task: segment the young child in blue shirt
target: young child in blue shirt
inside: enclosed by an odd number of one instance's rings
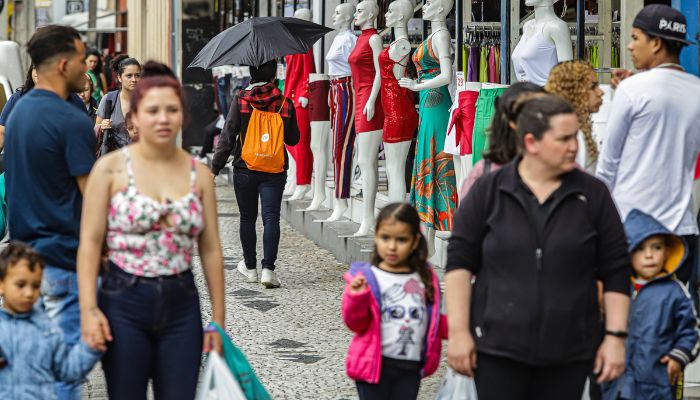
[[[43,262],[39,254],[26,244],[16,242],[10,244],[0,254],[0,295],[2,299],[0,310],[0,399],[26,400],[45,399],[56,399],[55,384],[57,380],[66,381],[78,381],[84,379],[101,357],[103,353],[89,348],[83,343],[71,346],[64,343],[62,331],[50,321],[43,311],[34,306],[39,297],[43,270]]]
[[[676,279],[674,274],[687,256],[687,246],[682,238],[672,233],[651,216],[635,209],[629,213],[624,225],[628,240],[633,269],[629,323],[629,331],[626,346],[626,361],[624,374],[617,380],[605,385],[603,398],[607,400],[628,399],[676,399],[675,387],[685,367],[698,356],[698,342],[697,319],[691,298],[685,285]]]

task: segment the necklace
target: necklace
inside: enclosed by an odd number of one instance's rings
[[[658,68],[666,68],[677,69],[681,71],[685,72],[685,71],[684,67],[679,64],[675,63],[664,63],[657,66],[655,67]]]

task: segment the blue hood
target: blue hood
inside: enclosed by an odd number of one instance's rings
[[[628,240],[628,250],[631,254],[643,241],[652,236],[663,235],[668,237],[669,253],[664,269],[666,273],[671,274],[675,272],[681,265],[687,256],[687,246],[683,238],[673,233],[651,216],[637,209],[633,209],[628,215],[624,223],[624,227]]]

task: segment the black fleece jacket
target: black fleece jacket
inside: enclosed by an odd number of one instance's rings
[[[622,222],[607,187],[593,176],[576,169],[562,176],[562,185],[554,192],[551,204],[544,203],[544,225],[537,229],[538,216],[534,215],[525,198],[528,194],[517,170],[520,157],[499,170],[481,177],[475,184],[455,214],[452,233],[448,246],[447,271],[463,268],[472,271],[476,277],[472,293],[470,326],[479,352],[511,359],[532,365],[560,365],[576,361],[592,360],[600,341],[600,321],[596,281],[603,281],[604,290],[629,295],[631,266]]]

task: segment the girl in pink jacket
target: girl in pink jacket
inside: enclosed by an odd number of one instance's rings
[[[447,332],[446,318],[440,314],[441,299],[438,278],[427,262],[427,243],[420,231],[420,221],[417,211],[408,203],[394,203],[385,207],[379,214],[375,231],[375,249],[372,263],[353,263],[344,278],[347,282],[342,301],[342,315],[345,323],[355,334],[349,348],[346,364],[347,375],[356,381],[360,400],[417,399],[421,379],[435,372],[440,362],[442,341]]]

